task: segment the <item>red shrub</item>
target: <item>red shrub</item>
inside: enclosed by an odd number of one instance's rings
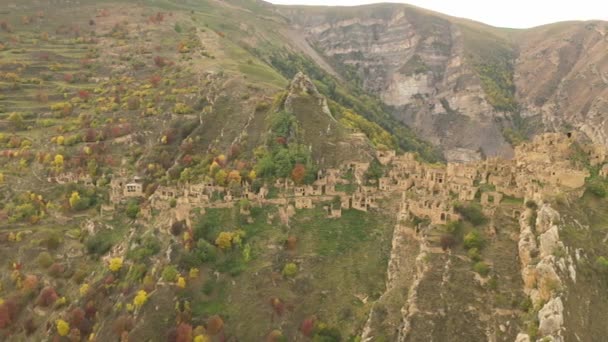
[[[164,58],[160,56],[157,56],[153,58],[155,65],[158,67],[163,67],[167,65],[167,60]]]
[[[455,244],[456,242],[455,238],[451,235],[446,234],[441,236],[440,241],[441,248],[445,251],[452,248]]]
[[[306,173],[306,169],[304,165],[300,163],[296,164],[291,173],[291,177],[294,182],[300,185],[303,180]]]
[[[123,332],[127,332],[133,329],[134,324],[133,320],[130,316],[124,315],[122,315],[115,320],[112,326],[112,330],[116,336],[120,337],[123,333]]]
[[[88,301],[85,307],[85,317],[90,320],[94,319],[96,314],[97,310],[93,301]]]
[[[87,142],[95,142],[97,139],[97,133],[95,129],[89,128],[91,129],[87,129],[87,130],[84,137],[84,141]]]
[[[89,91],[85,90],[79,90],[78,93],[78,97],[82,99],[83,101],[87,102],[89,99],[91,95]]]
[[[192,156],[188,154],[189,155],[185,155],[182,159],[182,164],[185,165],[191,165],[193,161],[193,157]]]
[[[275,297],[270,300],[270,303],[275,313],[279,316],[280,316],[284,313],[285,309],[285,305],[279,298]]]
[[[312,336],[315,324],[315,319],[313,316],[302,321],[301,325],[300,326],[300,332],[304,335],[308,337]]]
[[[5,21],[1,21],[0,23],[0,27],[3,31],[10,32],[8,33],[12,32],[11,26]]]
[[[73,326],[79,326],[85,318],[85,311],[78,307],[73,309],[70,313],[70,325]]]
[[[4,328],[9,326],[12,322],[12,318],[10,314],[9,313],[9,309],[7,304],[6,302],[1,305],[0,306],[0,329],[4,329]]]
[[[55,303],[55,301],[59,298],[55,290],[51,287],[46,287],[42,289],[36,302],[36,304],[40,306],[47,307]]]
[[[207,322],[207,330],[209,334],[214,335],[218,334],[219,332],[223,330],[223,327],[224,323],[220,316],[216,315],[209,317],[208,321]]]
[[[51,265],[48,272],[52,277],[60,277],[65,271],[65,266],[60,263],[55,263]]]
[[[192,334],[192,330],[193,330],[191,325],[184,323],[180,323],[176,330],[176,342],[191,342],[193,338]]]
[[[23,328],[28,336],[35,332],[37,328],[36,324],[33,318],[31,317],[30,317],[26,319],[23,324]]]
[[[151,79],[149,80],[152,86],[157,87],[160,83],[162,79],[161,78],[159,75],[155,75],[149,78]]]
[[[293,236],[289,236],[286,241],[286,248],[291,251],[295,250],[297,245],[297,237]]]
[[[67,73],[69,74],[64,74],[63,79],[63,80],[68,83],[72,83],[74,81],[74,77],[73,74],[71,74]]]
[[[287,143],[287,139],[284,137],[277,137],[276,140],[277,143],[282,145],[286,145]]]

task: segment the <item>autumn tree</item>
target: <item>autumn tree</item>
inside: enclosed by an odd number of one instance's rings
[[[148,294],[145,290],[141,290],[139,291],[138,291],[133,301],[133,303],[134,307],[138,309],[140,308],[147,302],[148,298]]]
[[[158,87],[162,79],[161,76],[157,75],[152,75],[149,80],[150,84],[154,87]]]
[[[78,97],[84,101],[84,102],[88,102],[91,96],[90,92],[86,90],[79,90],[78,93]]]
[[[316,320],[315,317],[310,317],[303,320],[300,325],[300,332],[307,337],[311,337],[314,331],[315,323]]]
[[[61,319],[60,319],[56,321],[56,325],[57,333],[61,336],[67,336],[70,331],[70,327],[69,323]]]
[[[227,178],[228,183],[235,184],[240,184],[241,180],[241,178],[240,174],[237,170],[233,170],[229,172]]]
[[[53,163],[52,163],[54,167],[56,172],[60,172],[63,170],[64,164],[64,159],[63,155],[59,154],[58,154],[54,156]]]
[[[280,316],[284,313],[285,309],[285,305],[283,301],[276,297],[272,297],[274,298],[271,298],[270,303],[275,313],[279,316]]]
[[[454,237],[450,234],[445,234],[440,237],[440,245],[443,251],[445,251],[452,248],[455,245],[456,241]]]
[[[296,164],[291,173],[291,177],[293,181],[297,184],[301,184],[306,174],[306,169],[304,165],[299,163],[297,164]]]
[[[221,317],[217,315],[212,315],[214,316],[209,317],[207,321],[207,329],[208,333],[212,335],[216,335],[217,334],[223,330],[224,323]]]
[[[282,332],[279,330],[273,330],[267,335],[266,340],[268,342],[277,342],[286,341],[286,339]]]
[[[21,130],[21,129],[25,128],[25,122],[23,117],[21,113],[13,112],[8,117],[8,121],[13,130]]]
[[[42,289],[40,293],[36,302],[36,304],[43,307],[47,307],[55,303],[59,297],[58,296],[56,292],[53,288],[49,286]]]
[[[191,342],[193,338],[193,329],[191,325],[184,323],[180,323],[177,328],[176,331],[176,342]]]
[[[221,232],[216,239],[215,243],[219,248],[224,249],[228,249],[232,247],[232,240],[234,236],[235,235],[231,232]]]
[[[123,265],[123,259],[119,257],[114,258],[110,259],[108,268],[113,272],[117,272],[120,271]]]
[[[13,322],[16,317],[17,312],[18,308],[17,303],[14,299],[10,298],[12,299],[8,299],[1,304],[0,305],[0,329],[7,327]]]
[[[297,237],[293,236],[289,236],[286,241],[286,248],[291,251],[295,250],[297,245]]]
[[[75,191],[70,195],[69,202],[71,208],[75,208],[81,199],[80,194],[76,191]]]
[[[186,287],[186,281],[184,277],[183,276],[179,276],[176,282],[177,287],[182,288],[182,289]]]
[[[161,68],[167,65],[167,63],[166,59],[160,56],[155,56],[153,60],[155,65],[160,68]]]
[[[133,319],[129,316],[125,315],[121,315],[113,322],[112,326],[112,330],[117,337],[120,337],[124,332],[128,332],[133,329],[134,325]]]

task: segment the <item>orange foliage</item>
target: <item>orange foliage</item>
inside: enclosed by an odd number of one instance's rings
[[[297,163],[299,164],[296,164],[291,173],[291,177],[294,182],[298,184],[301,184],[303,180],[306,173],[305,165]]]
[[[207,330],[209,334],[214,335],[215,335],[222,331],[224,323],[222,319],[218,315],[214,315],[210,317],[209,318],[207,322]]]
[[[192,334],[193,330],[192,326],[188,324],[184,323],[180,323],[176,330],[176,342],[191,342],[193,338]]]

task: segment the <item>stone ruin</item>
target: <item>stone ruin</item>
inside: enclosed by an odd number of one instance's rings
[[[483,190],[479,196],[481,207],[487,212],[495,209],[504,196],[530,199],[541,196],[552,195],[565,191],[580,191],[590,173],[581,165],[576,165],[571,159],[573,151],[582,151],[592,164],[599,165],[605,163],[607,152],[605,148],[581,142],[575,133],[548,133],[537,136],[532,140],[515,148],[515,157],[510,160],[494,158],[468,163],[429,164],[420,162],[412,152],[398,155],[392,150],[378,151],[376,157],[386,168],[385,174],[376,181],[364,186],[363,178],[371,163],[358,161],[345,162],[340,168],[320,170],[315,181],[308,185],[296,185],[291,179],[277,179],[273,184],[278,193],[278,198],[268,199],[269,187],[265,184],[256,193],[246,181],[241,184],[240,191],[235,193],[210,181],[194,184],[186,184],[171,186],[159,186],[149,199],[150,208],[167,210],[173,200],[185,208],[223,206],[233,206],[243,198],[258,204],[293,203],[295,208],[301,210],[314,208],[317,203],[329,202],[334,198],[339,197],[339,205],[325,205],[328,217],[340,217],[344,208],[367,211],[378,207],[378,199],[397,193],[402,193],[399,214],[401,218],[428,218],[432,224],[443,224],[460,218],[454,207],[457,202],[466,202],[475,200],[483,185]],[[143,182],[136,177],[130,179],[122,173],[111,179],[110,188],[111,204],[126,198],[144,196]],[[357,189],[352,193],[337,190],[337,186],[345,184],[357,185]],[[608,177],[608,163],[599,170],[602,177]],[[349,172],[354,176],[352,181],[347,180]],[[513,212],[515,217],[521,212]]]

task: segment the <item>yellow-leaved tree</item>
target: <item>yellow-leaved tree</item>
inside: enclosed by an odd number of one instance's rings
[[[109,265],[109,269],[113,272],[119,272],[123,265],[123,259],[119,257],[116,258],[114,258],[110,259]]]
[[[57,171],[59,171],[63,170],[64,163],[64,159],[63,155],[59,154],[56,154],[53,161],[53,165]]]
[[[56,325],[57,333],[61,336],[67,336],[70,331],[70,327],[69,323],[61,319],[60,319],[56,321]]]
[[[76,205],[80,200],[81,199],[79,194],[77,191],[73,191],[69,199],[69,203],[71,208],[74,208]]]
[[[216,239],[215,243],[219,248],[223,249],[227,249],[231,247],[232,245],[233,233],[229,232],[221,232]]]
[[[196,335],[193,341],[196,342],[208,342],[210,341],[208,337],[205,335]]]
[[[138,309],[140,308],[146,303],[148,299],[148,295],[146,291],[144,290],[139,290],[133,301],[133,305]]]
[[[90,285],[85,283],[85,284],[82,285],[79,290],[81,296],[85,296],[89,293],[90,289]]]

